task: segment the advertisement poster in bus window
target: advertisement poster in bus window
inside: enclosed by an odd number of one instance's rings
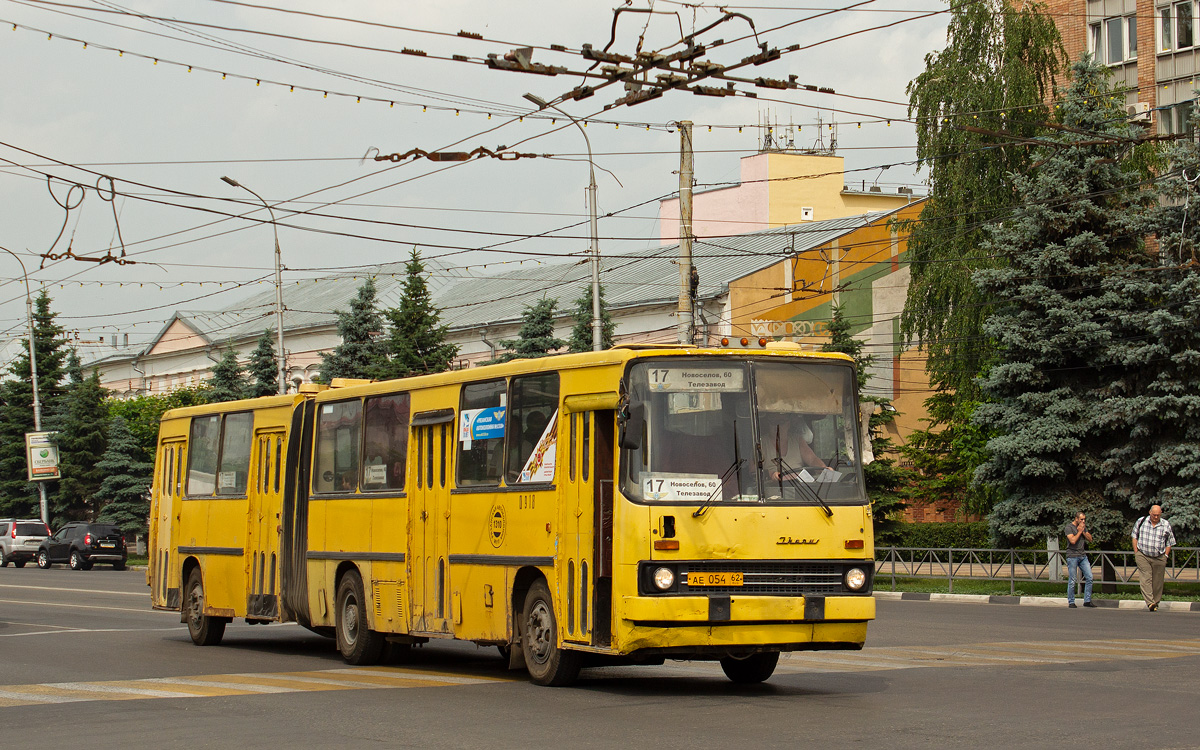
[[[556,410],[548,423],[523,469],[520,476],[520,482],[553,482],[556,459],[556,444],[558,411]]]
[[[506,406],[467,410],[460,412],[459,437],[465,450],[471,450],[472,440],[484,440],[500,438],[504,438],[504,430]]]

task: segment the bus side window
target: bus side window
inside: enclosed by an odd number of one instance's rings
[[[274,492],[277,494],[280,490],[280,480],[282,457],[282,447],[283,439],[281,437],[276,440],[275,451],[275,464],[274,487]]]
[[[174,483],[174,469],[175,465],[174,458],[174,448],[170,447],[165,450],[164,463],[164,474],[162,488],[162,494],[171,496]]]
[[[248,412],[225,414],[219,473],[217,477],[217,495],[245,495],[247,490],[249,479],[249,467],[252,448],[253,414]]]
[[[507,484],[553,481],[553,463],[544,460],[556,442],[559,386],[557,372],[512,378],[511,395],[507,418],[507,459],[505,480]]]
[[[362,413],[362,402],[356,399],[348,401],[320,404],[317,422],[317,438],[314,460],[313,491],[319,493],[344,492],[355,492],[360,471],[360,456]]]
[[[591,459],[591,442],[590,438],[591,428],[591,420],[592,412],[583,412],[582,421],[582,430],[581,467],[582,481],[586,482],[589,480]]]
[[[186,492],[188,496],[211,496],[214,492],[216,484],[217,466],[220,432],[220,415],[194,418],[191,425],[189,443],[189,462]]]
[[[463,385],[461,398],[459,444],[459,457],[457,462],[458,486],[497,485],[502,473],[503,448],[506,425],[504,417],[506,396],[506,381],[502,379]]]
[[[570,414],[569,427],[569,480],[574,482],[576,478],[577,455],[577,433],[579,418],[578,412]]]
[[[447,460],[447,425],[444,423],[440,425],[440,486],[444,488],[446,486]]]
[[[364,407],[364,455],[361,484],[362,491],[400,490],[404,488],[410,418],[410,398],[408,392],[388,396],[367,398]]]

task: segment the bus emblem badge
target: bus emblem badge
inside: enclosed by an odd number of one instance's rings
[[[491,510],[489,519],[490,533],[490,538],[492,546],[498,548],[501,546],[504,534],[504,512],[503,507],[499,505],[494,505]]]

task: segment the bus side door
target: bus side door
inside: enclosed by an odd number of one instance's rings
[[[269,431],[261,430],[256,433],[253,456],[256,462],[252,486],[248,487],[249,506],[248,510],[246,591],[247,595],[247,618],[279,619],[278,594],[281,504],[282,498],[282,467],[286,433],[280,430]]]
[[[409,493],[411,518],[410,531],[409,577],[411,588],[411,630],[416,632],[449,633],[448,604],[449,577],[448,553],[450,496],[447,481],[454,442],[453,412],[447,410],[449,417],[431,416],[428,420],[440,420],[432,425],[418,415],[413,421],[410,450],[415,462],[409,473],[412,489]]]
[[[172,551],[177,546],[175,536],[177,528],[178,510],[184,486],[186,440],[165,441],[160,445],[156,463],[158,468],[156,479],[157,489],[154,495],[155,504],[151,521],[153,527],[150,552],[150,583],[153,607],[176,609],[180,605],[178,561]]]
[[[561,603],[565,610],[564,634],[567,641],[607,646],[608,638],[611,574],[612,516],[612,410],[572,412],[567,422],[565,439],[558,444],[567,446],[566,488],[560,510],[560,524],[566,560],[558,565],[559,591],[566,593]]]

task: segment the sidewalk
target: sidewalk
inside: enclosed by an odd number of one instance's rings
[[[1019,605],[1049,607],[1066,607],[1067,601],[1066,596],[1058,597],[1011,596],[879,591],[876,589],[874,593],[875,599],[889,601],[927,601],[961,603]],[[1093,602],[1100,608],[1146,611],[1145,601],[1135,600],[1094,599]],[[1200,612],[1200,601],[1191,602],[1183,601],[1162,601],[1159,606],[1159,611],[1170,612]],[[1076,602],[1082,609],[1082,598],[1077,596]]]

